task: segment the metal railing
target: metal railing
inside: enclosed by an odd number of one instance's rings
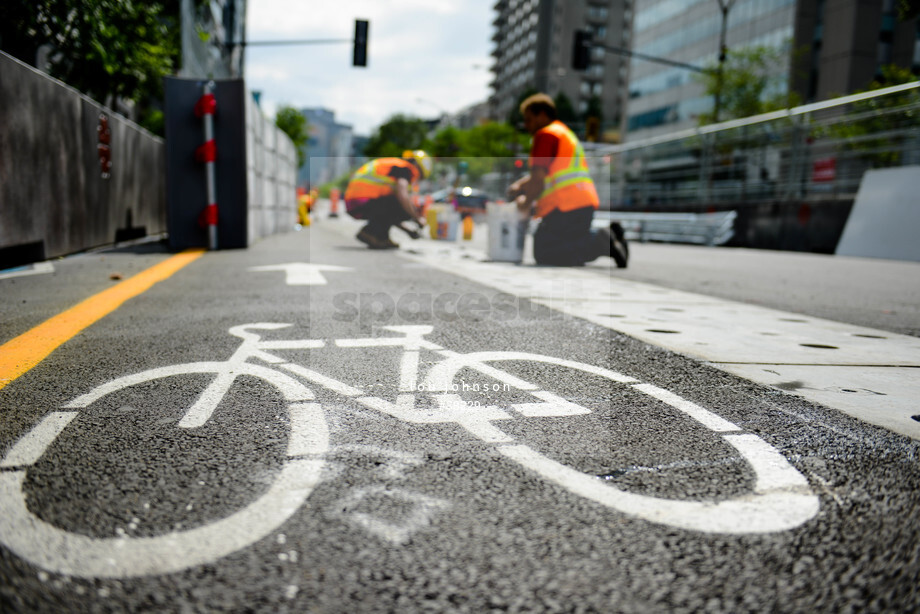
[[[721,207],[763,202],[853,201],[864,173],[871,169],[920,164],[920,81],[755,116],[719,123],[625,144],[593,149],[591,156],[609,156],[611,177],[610,208],[616,210],[697,210],[701,207]]]

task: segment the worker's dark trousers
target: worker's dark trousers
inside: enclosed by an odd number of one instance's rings
[[[534,235],[533,253],[537,264],[557,266],[580,266],[603,255],[609,255],[610,246],[609,237],[591,228],[594,211],[594,207],[584,207],[568,212],[555,211],[543,217]]]
[[[351,214],[358,219],[366,219],[368,223],[364,228],[372,235],[383,240],[388,240],[390,227],[411,219],[402,207],[395,195],[390,195],[368,201],[360,210]]]

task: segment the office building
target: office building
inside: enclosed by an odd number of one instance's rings
[[[882,65],[892,63],[907,67],[920,68],[917,20],[903,21],[897,19],[897,0],[735,0],[724,23],[727,49],[760,46],[782,49],[785,60],[776,66],[778,87],[793,90],[804,103],[847,94],[868,87]],[[713,111],[714,103],[693,71],[635,57],[630,63],[629,93],[624,124],[626,140],[634,141],[697,126],[700,115]],[[633,27],[633,51],[701,67],[717,65],[723,21],[719,0],[636,0]]]
[[[334,112],[328,109],[317,108],[300,110],[308,123],[309,135],[307,149],[308,159],[298,171],[297,186],[305,186],[309,184],[315,187],[333,180],[350,171],[353,160],[353,131],[352,126],[336,122]]]
[[[863,89],[877,76],[881,67],[890,64],[911,69],[915,75],[920,75],[920,19],[900,19],[897,0],[856,1],[852,0],[813,0],[798,3],[795,40],[807,51],[795,59],[797,68],[792,75],[793,88],[807,101],[821,100]]]
[[[498,0],[495,4],[494,36],[492,96],[490,100],[490,113],[496,120],[507,120],[523,93],[530,89],[544,92],[554,97],[564,93],[580,116],[586,113],[593,98],[599,100],[605,128],[617,129],[621,113],[621,102],[626,85],[628,59],[624,56],[606,51],[601,46],[620,49],[629,47],[632,0]],[[584,71],[572,70],[574,32],[580,29],[590,30],[596,47],[592,51],[588,68]]]

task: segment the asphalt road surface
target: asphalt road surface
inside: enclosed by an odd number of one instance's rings
[[[73,306],[174,257],[156,243],[53,262],[54,271],[0,279],[0,352],[34,366],[0,386],[0,609],[5,611],[514,612],[905,612],[920,609],[920,473],[917,441],[527,299],[394,253],[367,251],[347,234],[314,228],[263,240],[247,250],[217,251],[197,257],[85,326],[61,318],[24,346],[15,340]],[[60,344],[43,359],[27,352],[52,338]],[[610,277],[616,270],[596,266],[579,274]],[[550,281],[567,276],[566,269],[542,269]]]

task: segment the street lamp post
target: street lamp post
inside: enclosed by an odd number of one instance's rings
[[[729,13],[736,0],[718,0],[721,12],[721,23],[718,66],[717,73],[717,79],[714,106],[714,123],[719,123],[722,101],[722,90],[724,83],[724,65],[727,55],[727,49],[726,42],[728,18]]]
[[[416,98],[416,102],[421,103],[427,104],[434,107],[438,109],[441,115],[440,120],[442,123],[446,123],[448,126],[451,125],[450,114],[438,104],[426,99],[422,98]]]

